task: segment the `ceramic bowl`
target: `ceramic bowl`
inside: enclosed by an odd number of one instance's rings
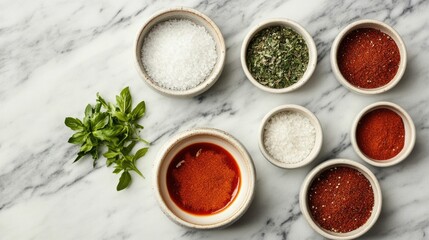
[[[356,117],[353,124],[351,132],[351,142],[354,149],[357,154],[365,161],[370,164],[374,166],[381,167],[386,167],[394,165],[399,163],[405,159],[411,152],[414,147],[416,139],[416,134],[415,127],[413,121],[407,112],[402,108],[396,104],[389,102],[376,102],[364,108]],[[404,140],[404,147],[397,155],[390,159],[384,160],[379,160],[373,159],[368,156],[361,151],[357,143],[356,136],[356,132],[359,122],[362,118],[366,114],[372,111],[381,108],[386,108],[391,110],[398,114],[402,118],[404,125],[405,133]]]
[[[161,150],[155,166],[155,177],[154,181],[155,195],[161,209],[171,220],[180,225],[191,228],[198,229],[209,229],[225,227],[231,224],[241,217],[249,207],[254,195],[256,174],[252,159],[242,144],[229,134],[220,130],[207,128],[201,128],[187,131],[177,135],[168,141]],[[168,167],[174,157],[179,151],[188,146],[199,142],[210,143],[220,146],[229,152],[236,161],[240,172],[240,182],[238,192],[234,199],[226,208],[219,212],[208,215],[196,215],[186,212],[176,205],[170,196],[167,187],[167,173]]]
[[[338,239],[342,240],[349,239],[354,239],[359,237],[368,231],[376,222],[380,214],[382,206],[382,193],[377,179],[371,171],[363,165],[351,160],[345,159],[332,159],[334,160],[329,160],[315,167],[306,177],[301,187],[299,198],[299,201],[302,214],[312,228],[324,237],[330,239]],[[374,195],[374,204],[371,216],[369,218],[365,224],[358,228],[350,232],[342,233],[333,232],[325,229],[318,225],[316,221],[312,219],[307,199],[308,192],[313,180],[317,178],[324,171],[333,167],[338,167],[343,166],[353,168],[362,173],[369,181],[372,187]]]
[[[317,63],[317,51],[316,46],[312,37],[302,26],[295,22],[291,20],[280,18],[276,18],[263,21],[251,29],[245,38],[242,45],[241,52],[241,62],[243,70],[246,76],[250,81],[253,84],[260,89],[272,93],[284,93],[288,92],[293,91],[304,85],[311,77],[316,67]],[[279,89],[273,88],[268,87],[261,84],[253,77],[249,70],[247,66],[246,60],[247,56],[247,49],[250,42],[256,34],[262,30],[273,26],[279,26],[290,27],[302,36],[306,43],[308,48],[309,54],[309,62],[306,70],[301,78],[294,84],[288,87],[283,88]]]
[[[323,140],[322,131],[321,125],[317,118],[312,112],[307,109],[303,107],[298,105],[289,104],[287,105],[282,105],[275,108],[265,115],[261,123],[259,131],[259,146],[260,150],[263,155],[269,162],[278,167],[283,168],[288,168],[288,169],[301,167],[308,164],[316,158],[320,152]],[[286,163],[274,158],[267,150],[264,143],[265,127],[272,117],[276,114],[288,111],[297,112],[307,117],[310,121],[314,127],[316,132],[316,137],[315,142],[313,148],[307,157],[301,161],[294,163]]]
[[[178,97],[192,97],[201,94],[210,88],[218,79],[224,67],[226,50],[223,35],[215,23],[209,18],[203,14],[193,9],[181,7],[179,8],[173,8],[161,11],[153,15],[143,26],[139,31],[135,44],[135,57],[138,72],[147,84],[155,90],[164,95]],[[217,57],[217,61],[212,71],[206,79],[200,84],[193,88],[186,90],[173,90],[162,87],[153,80],[151,78],[147,73],[144,67],[142,60],[145,56],[142,56],[142,48],[145,37],[156,24],[173,19],[186,19],[206,28],[207,32],[212,36],[216,44]]]
[[[330,57],[332,70],[337,80],[345,87],[351,91],[360,94],[369,95],[382,93],[387,91],[393,88],[400,80],[404,74],[406,68],[407,60],[407,54],[405,45],[400,36],[393,28],[386,24],[382,22],[368,19],[356,21],[347,26],[338,34],[333,43],[331,49],[331,53]],[[395,42],[398,47],[400,55],[400,61],[397,73],[391,81],[385,85],[377,88],[368,89],[362,88],[357,87],[348,82],[341,73],[338,65],[337,58],[337,54],[339,46],[344,38],[352,31],[361,28],[371,28],[379,30],[385,33],[391,37]]]

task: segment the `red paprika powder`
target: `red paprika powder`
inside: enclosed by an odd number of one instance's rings
[[[405,130],[402,118],[395,112],[386,108],[381,108],[372,111],[364,115],[358,123],[356,131],[356,139],[359,149],[370,158],[377,160],[386,160],[394,157],[403,149],[405,138]]]
[[[240,181],[240,174],[238,166],[235,160],[229,152],[217,145],[209,143],[196,143],[181,150],[174,158],[167,171],[167,185],[169,193],[174,202],[182,209],[192,214],[203,215],[212,214],[222,210],[230,203],[231,203],[237,194]]]
[[[368,179],[359,171],[353,168],[340,166],[342,167],[333,167],[324,171],[314,180],[310,186],[307,197],[311,215],[314,221],[323,228],[330,231],[342,233],[353,231],[366,223],[372,213],[374,202],[374,193],[371,185]]]
[[[363,28],[354,30],[345,36],[338,48],[337,58],[338,66],[342,75],[348,82],[357,87],[370,89],[373,88],[377,88],[385,85],[393,79],[397,72],[399,67],[400,57],[399,49],[396,43],[389,35],[373,28]]]

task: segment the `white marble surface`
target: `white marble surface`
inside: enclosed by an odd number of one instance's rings
[[[362,163],[350,145],[349,133],[354,116],[366,105],[379,100],[393,101],[406,109],[414,120],[417,131],[417,143],[410,157],[398,166],[382,169],[371,167],[380,181],[384,196],[382,214],[375,227],[362,238],[369,239],[428,239],[429,229],[429,160],[429,120],[428,99],[429,71],[429,1],[420,0],[364,1],[298,1],[200,1],[130,1],[2,0],[0,4],[0,239],[287,239],[322,239],[308,225],[299,210],[298,195],[300,185],[306,174],[318,163],[334,157],[350,158]],[[156,154],[162,144],[174,134],[195,127],[214,127],[228,131],[242,141],[253,157],[258,175],[256,196],[249,210],[238,222],[226,229],[210,231],[195,231],[176,226],[158,209],[152,190],[152,165]],[[161,96],[143,83],[134,67],[133,56],[133,45],[138,29],[155,11],[179,5],[192,7],[205,13],[217,23],[224,35],[227,47],[227,62],[221,78],[209,91],[198,97],[180,100]],[[140,122],[146,127],[141,135],[152,142],[149,153],[137,164],[147,179],[135,177],[131,188],[117,193],[115,189],[118,178],[101,160],[94,170],[90,158],[72,165],[77,148],[66,142],[72,132],[63,124],[65,116],[82,116],[85,105],[94,101],[97,91],[111,100],[124,86],[129,86],[135,99],[144,99],[147,104],[147,116]],[[370,18],[383,21],[394,27],[402,36],[408,48],[409,63],[403,80],[390,92],[377,96],[362,96],[349,92],[336,81],[330,69],[329,58],[330,45],[338,32],[349,23],[360,18]],[[311,33],[317,45],[319,61],[315,74],[305,86],[295,92],[281,95],[268,94],[257,89],[244,77],[239,60],[240,45],[248,30],[260,21],[274,17],[285,17],[298,21]],[[282,170],[271,165],[262,156],[257,147],[258,126],[262,118],[270,109],[285,103],[301,104],[312,110],[320,120],[324,133],[324,142],[321,153],[314,164],[297,170]]]

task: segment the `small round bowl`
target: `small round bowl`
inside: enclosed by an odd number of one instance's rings
[[[318,155],[321,149],[322,143],[323,142],[322,129],[319,121],[315,115],[310,111],[308,109],[298,105],[289,104],[285,105],[282,105],[275,108],[265,115],[260,126],[259,133],[259,146],[260,150],[263,155],[269,162],[278,167],[287,169],[291,169],[301,167],[309,163],[315,159]],[[313,148],[307,157],[299,162],[293,163],[286,163],[278,160],[271,156],[265,147],[264,142],[265,126],[273,116],[281,112],[286,112],[284,111],[289,111],[296,112],[300,113],[308,118],[314,127],[316,132],[316,136],[315,141]]]
[[[356,117],[353,124],[351,132],[351,142],[354,149],[357,154],[365,161],[370,164],[374,166],[381,167],[386,167],[394,165],[399,163],[405,159],[411,152],[414,147],[416,139],[416,132],[415,127],[413,121],[407,112],[402,108],[396,104],[389,102],[376,102],[364,108]],[[390,159],[384,160],[379,160],[373,159],[363,153],[360,149],[357,143],[356,136],[356,132],[358,124],[362,117],[368,113],[372,111],[381,108],[385,108],[393,111],[399,115],[403,120],[405,132],[404,147],[397,155]]]
[[[140,75],[149,86],[160,93],[167,96],[182,97],[192,97],[201,94],[210,88],[218,79],[223,69],[225,61],[226,49],[223,35],[215,23],[205,15],[193,9],[181,7],[177,8],[173,8],[161,11],[153,15],[143,26],[139,31],[135,44],[135,57],[137,69]],[[142,60],[142,55],[141,51],[145,37],[156,24],[173,19],[186,19],[206,28],[207,32],[212,36],[216,44],[217,61],[212,71],[203,82],[193,88],[186,90],[173,90],[162,87],[149,77],[145,69]]]
[[[337,36],[332,44],[330,57],[332,70],[337,80],[345,87],[351,91],[359,94],[368,95],[377,94],[385,92],[389,90],[395,86],[400,80],[404,74],[407,62],[407,54],[405,45],[402,39],[398,33],[394,29],[388,25],[382,22],[368,19],[363,20],[355,21],[344,28]],[[356,87],[347,81],[341,73],[338,65],[337,58],[337,54],[339,46],[344,38],[352,31],[361,28],[371,28],[379,30],[384,33],[390,36],[395,42],[398,47],[400,55],[400,61],[397,73],[391,81],[385,85],[377,88],[373,88],[369,89]]]
[[[243,42],[241,50],[241,62],[243,70],[246,76],[251,82],[253,84],[260,89],[272,93],[284,93],[292,91],[297,89],[305,84],[309,80],[313,73],[316,67],[317,63],[317,51],[316,46],[312,37],[302,26],[295,22],[291,20],[280,18],[276,18],[263,21],[250,30]],[[294,30],[302,36],[306,43],[308,48],[309,54],[309,60],[307,68],[300,80],[288,87],[283,88],[279,89],[273,88],[268,87],[261,84],[253,77],[249,70],[247,66],[246,60],[247,56],[247,49],[250,42],[256,34],[262,30],[273,26],[280,26],[289,27]]]
[[[250,205],[254,195],[256,174],[252,159],[242,144],[229,134],[220,130],[208,128],[201,128],[187,131],[177,135],[167,142],[161,150],[155,166],[155,174],[154,185],[156,198],[162,211],[173,221],[178,224],[187,227],[197,229],[209,229],[225,227],[231,224],[237,220],[243,215]],[[176,205],[170,196],[167,186],[167,171],[170,164],[174,157],[179,151],[188,146],[199,142],[210,143],[220,146],[229,152],[235,160],[238,166],[240,173],[240,180],[238,192],[233,201],[221,211],[208,215],[195,215],[185,211]]]
[[[345,159],[333,159],[324,162],[314,168],[306,177],[301,187],[299,198],[300,208],[304,217],[313,229],[324,237],[330,239],[338,239],[342,240],[349,239],[354,239],[359,237],[368,231],[376,222],[380,214],[382,206],[382,193],[377,179],[371,171],[363,165],[351,160]],[[374,195],[374,204],[371,216],[369,218],[365,224],[358,228],[350,232],[342,233],[333,232],[325,229],[318,225],[312,218],[307,200],[308,191],[314,179],[315,179],[324,171],[333,167],[339,167],[342,166],[349,167],[355,169],[362,173],[369,181],[372,187]]]

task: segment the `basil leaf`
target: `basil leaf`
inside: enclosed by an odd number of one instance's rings
[[[78,131],[80,131],[85,130],[85,126],[83,124],[79,119],[75,118],[67,117],[65,120],[65,125],[73,130]]]
[[[109,118],[107,114],[103,113],[96,113],[92,122],[93,130],[97,130],[105,127],[107,124],[109,120]]]
[[[123,122],[128,122],[128,119],[124,113],[120,112],[114,112],[111,114],[119,120]]]
[[[119,107],[122,111],[123,113],[127,113],[131,110],[132,102],[131,96],[130,94],[129,87],[127,87],[123,89],[120,94],[120,98],[122,99],[122,106],[118,102]]]
[[[85,156],[85,153],[83,152],[78,152],[78,156],[77,157],[73,162],[73,163],[78,161],[79,160],[84,156]]]
[[[129,154],[133,148],[137,143],[137,141],[132,141],[128,146],[124,147],[123,151],[122,149],[122,154],[125,155],[129,155]]]
[[[133,157],[133,160],[134,162],[145,155],[147,153],[148,149],[147,147],[143,148],[142,148],[137,151]]]
[[[119,155],[119,153],[117,152],[109,152],[111,151],[104,153],[103,156],[107,158],[113,158]]]
[[[92,106],[89,104],[88,104],[85,109],[85,116],[83,120],[83,123],[86,128],[89,129],[91,128],[90,120],[92,116]]]
[[[87,141],[87,142],[82,145],[80,149],[81,152],[86,153],[90,151],[93,147],[92,143],[91,143]]]
[[[131,182],[131,176],[128,171],[124,171],[121,175],[119,182],[117,186],[117,191],[120,191],[128,187]]]
[[[81,144],[85,142],[87,137],[89,134],[86,132],[78,132],[74,134],[73,133],[72,137],[69,138],[68,142],[74,144]]]
[[[133,148],[139,142],[148,143],[139,136],[140,129],[144,128],[136,122],[145,114],[145,102],[141,101],[133,110],[132,105],[132,99],[128,87],[125,87],[116,98],[116,104],[108,102],[97,93],[96,105],[88,104],[85,109],[85,115],[82,120],[70,117],[65,119],[65,125],[76,132],[70,137],[69,142],[80,145],[80,149],[74,162],[77,161],[87,154],[92,155],[94,168],[101,154],[106,158],[106,166],[114,165],[114,169],[113,174],[122,173],[116,189],[119,191],[128,187],[131,181],[131,176],[130,171],[134,171],[139,175],[143,177],[143,175],[135,165],[136,160],[144,156],[148,149],[144,147],[138,150],[135,154],[131,154]],[[101,153],[99,149],[104,149],[103,146],[107,146],[107,152]]]
[[[131,114],[132,116],[132,120],[137,120],[141,118],[145,113],[145,102],[143,101],[139,103],[133,110]]]

